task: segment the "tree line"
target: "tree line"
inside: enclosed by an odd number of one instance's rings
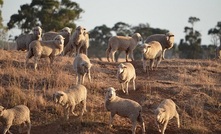
[[[11,15],[10,19],[7,25],[6,29],[10,30],[11,29],[17,27],[22,30],[22,33],[30,33],[31,29],[35,26],[41,26],[44,31],[58,31],[64,27],[68,26],[69,27],[75,29],[76,26],[75,21],[80,19],[80,15],[85,11],[79,6],[79,4],[70,0],[32,0],[31,4],[25,4],[20,6],[18,13]],[[180,40],[179,44],[175,44],[173,48],[169,51],[168,57],[172,57],[192,59],[209,59],[215,57],[215,49],[220,46],[221,38],[221,22],[218,22],[216,26],[208,30],[208,34],[212,36],[211,37],[212,44],[208,44],[204,45],[201,44],[201,33],[194,27],[200,20],[199,18],[190,16],[187,21],[192,25],[190,27],[186,26],[184,29],[185,37]],[[170,30],[166,30],[168,29],[153,28],[147,23],[141,23],[135,26],[131,26],[131,25],[124,22],[118,22],[112,27],[108,27],[105,25],[97,26],[93,29],[89,31],[90,35],[90,39],[89,56],[99,58],[100,60],[105,56],[105,52],[107,47],[108,39],[113,36],[117,35],[124,36],[129,36],[136,32],[140,33],[144,40],[149,36],[153,34],[164,34]],[[139,50],[139,47],[137,47],[134,52],[135,56],[135,59],[140,59],[141,57]],[[2,29],[6,28],[2,25],[1,10],[0,12],[0,28]],[[0,5],[3,5],[3,0],[0,0]]]

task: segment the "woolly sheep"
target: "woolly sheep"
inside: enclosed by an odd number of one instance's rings
[[[170,32],[169,32],[165,34],[155,34],[148,37],[147,38],[145,41],[145,43],[148,43],[152,41],[158,41],[161,45],[163,50],[162,53],[162,59],[166,59],[164,58],[165,52],[167,49],[171,49],[173,47],[174,41],[174,34]]]
[[[171,119],[175,116],[177,120],[177,124],[179,129],[180,127],[179,115],[176,109],[176,104],[170,99],[166,99],[162,101],[155,111],[156,118],[155,122],[158,128],[159,132],[161,132],[161,134],[164,134],[165,131],[168,123],[170,119]],[[160,125],[162,125],[161,127],[160,129]]]
[[[16,40],[17,50],[23,50],[21,51],[27,50],[29,49],[29,45],[32,41],[36,40],[40,40],[42,35],[42,31],[41,27],[37,26],[38,27],[34,27],[32,31],[34,33],[30,34],[26,34],[18,36],[18,38]]]
[[[70,112],[75,116],[77,116],[78,115],[74,112],[75,106],[81,103],[83,103],[83,107],[81,112],[81,116],[85,113],[83,112],[87,112],[86,107],[87,91],[86,87],[82,85],[77,85],[65,91],[57,91],[53,94],[53,98],[54,102],[59,104],[63,106],[65,115],[67,120],[69,119],[69,112]]]
[[[161,61],[162,57],[162,47],[160,43],[156,41],[152,41],[152,42],[147,43],[149,44],[145,43],[142,47],[142,52],[143,62],[143,66],[144,72],[147,72],[147,60],[150,60],[150,67],[149,69],[153,70],[154,62],[155,58],[157,60],[156,69]]]
[[[128,55],[130,55],[131,60],[134,60],[133,51],[136,47],[138,44],[138,42],[142,40],[142,38],[140,34],[138,33],[136,33],[132,35],[132,37],[116,36],[111,37],[108,42],[108,47],[106,51],[107,60],[110,62],[109,57],[110,55],[111,57],[112,62],[115,62],[115,60],[114,56],[117,50],[121,51],[125,51],[126,53],[126,62],[128,62]]]
[[[7,132],[11,133],[10,130],[9,130],[12,125],[18,125],[22,125],[26,124],[28,128],[27,131],[28,134],[30,134],[31,127],[30,112],[29,108],[27,106],[23,105],[18,105],[14,107],[9,109],[6,109],[2,106],[0,106],[0,121],[2,122],[3,126],[3,134],[6,134]],[[21,131],[21,126],[20,127],[19,131]]]
[[[73,52],[76,52],[76,55],[80,53],[83,53],[87,55],[87,50],[89,46],[89,34],[84,27],[80,26],[78,26],[75,30],[73,34],[72,34],[68,43],[65,47],[64,50],[64,55],[66,55],[69,51],[69,55],[72,55]]]
[[[57,35],[61,35],[65,38],[64,43],[64,48],[66,46],[69,41],[70,36],[71,34],[72,28],[66,27],[65,27],[59,32],[54,32],[52,31],[44,33],[42,37],[42,40],[53,40]]]
[[[105,90],[105,108],[109,111],[111,112],[109,125],[112,127],[113,117],[114,119],[115,114],[120,115],[118,116],[126,117],[130,119],[132,123],[132,134],[135,134],[137,121],[139,122],[142,128],[142,133],[145,133],[145,125],[142,116],[142,108],[140,104],[132,100],[128,99],[121,98],[116,95],[116,90],[112,87],[110,87]]]
[[[133,89],[136,90],[135,85],[135,83],[136,75],[134,66],[130,63],[121,63],[118,65],[117,76],[118,80],[121,85],[121,88],[124,93],[125,93],[125,84],[126,86],[126,94],[128,94],[128,85],[131,80],[132,80],[133,84]]]
[[[75,72],[77,75],[76,80],[76,84],[84,84],[84,78],[87,73],[89,81],[90,83],[91,81],[91,77],[90,70],[92,65],[88,57],[86,56],[88,55],[82,54],[78,54],[75,58],[73,63],[73,67]]]
[[[26,66],[27,64],[29,59],[33,57],[34,56],[34,68],[36,71],[37,67],[37,63],[40,58],[44,58],[49,57],[50,59],[50,63],[52,64],[55,57],[57,55],[61,54],[62,50],[63,52],[64,43],[64,39],[61,35],[57,35],[54,39],[55,40],[45,41],[41,41],[37,40],[30,43],[29,50],[26,57]]]

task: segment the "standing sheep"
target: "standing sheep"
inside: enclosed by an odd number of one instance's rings
[[[158,41],[161,45],[163,50],[162,53],[162,59],[166,59],[164,58],[165,52],[167,49],[171,49],[173,47],[174,41],[174,34],[170,32],[169,32],[165,34],[155,34],[148,37],[147,38],[145,41],[145,43],[148,43],[152,41]]]
[[[111,57],[112,62],[115,62],[115,60],[114,56],[117,50],[121,51],[125,51],[126,53],[126,62],[128,62],[128,56],[129,54],[132,61],[134,60],[133,51],[136,47],[138,44],[138,42],[142,40],[142,38],[140,34],[139,33],[135,33],[135,34],[131,36],[133,37],[116,36],[114,36],[110,38],[108,43],[108,47],[106,51],[106,54],[108,62],[110,62],[109,57],[110,55]]]
[[[73,64],[74,71],[75,71],[77,76],[76,80],[76,84],[84,84],[84,78],[87,73],[89,81],[90,82],[91,82],[91,78],[90,69],[92,65],[90,62],[89,57],[88,59],[87,55],[83,54],[78,54],[75,58]]]
[[[145,125],[142,116],[142,108],[140,104],[132,100],[128,99],[121,98],[116,95],[116,91],[113,87],[109,87],[109,88],[105,90],[105,108],[109,111],[111,112],[109,125],[112,127],[113,117],[114,119],[115,114],[120,115],[118,116],[126,117],[130,119],[132,123],[132,134],[135,134],[136,130],[137,121],[139,122],[142,128],[142,133],[145,133]]]
[[[34,56],[34,68],[36,71],[37,67],[37,63],[40,58],[50,57],[50,63],[53,64],[53,59],[54,61],[55,56],[61,54],[62,50],[63,52],[64,43],[64,39],[61,35],[57,35],[54,39],[55,40],[45,41],[41,41],[37,40],[30,43],[29,50],[26,57],[26,66],[27,64],[29,59],[33,57]]]
[[[124,93],[125,93],[125,85],[126,87],[126,94],[128,94],[128,86],[130,81],[132,80],[133,84],[133,89],[136,90],[135,85],[135,83],[136,75],[134,66],[130,63],[120,63],[118,67],[117,73],[117,77],[120,84],[121,84],[121,88]]]
[[[44,41],[49,40],[53,40],[57,35],[61,35],[65,38],[64,43],[64,48],[66,46],[69,41],[70,36],[71,34],[72,28],[66,27],[65,27],[59,32],[54,32],[52,31],[44,33],[42,37],[42,40],[46,40]]]
[[[177,124],[179,129],[180,127],[179,115],[176,109],[176,104],[170,99],[164,99],[166,100],[162,101],[155,111],[156,118],[155,122],[158,128],[159,132],[161,132],[161,134],[164,134],[165,131],[168,123],[170,119],[171,119],[175,116],[177,120]],[[162,125],[161,127],[160,129],[160,125]]]
[[[2,106],[0,106],[0,121],[2,122],[3,126],[3,134],[6,134],[7,132],[11,133],[10,130],[9,130],[12,125],[18,125],[22,125],[26,124],[28,128],[27,130],[27,134],[30,134],[31,126],[30,115],[30,111],[28,107],[24,105],[18,105],[10,109],[6,109]],[[20,127],[19,131],[21,131],[21,126]]]
[[[83,53],[87,55],[87,50],[89,46],[89,34],[84,27],[80,26],[78,26],[75,30],[73,34],[72,34],[68,43],[64,49],[64,55],[66,55],[69,51],[71,56],[73,52],[76,52],[76,55],[80,53]]]
[[[154,62],[155,59],[157,59],[156,69],[161,61],[162,57],[162,47],[160,43],[156,41],[152,41],[152,42],[147,43],[149,44],[145,43],[142,47],[142,52],[143,62],[143,66],[144,72],[147,72],[147,60],[150,60],[150,64],[149,69],[153,70]]]
[[[81,112],[81,116],[85,113],[83,112],[87,112],[86,107],[87,91],[86,87],[82,85],[77,85],[65,91],[57,91],[53,94],[53,98],[54,102],[59,104],[63,106],[64,107],[64,111],[67,121],[69,118],[69,112],[71,112],[74,116],[78,116],[76,115],[78,114],[74,113],[75,106],[81,103],[81,102],[83,103],[83,107]]]
[[[27,50],[29,49],[29,45],[32,41],[36,40],[40,40],[42,35],[42,31],[41,27],[37,26],[38,27],[34,27],[32,31],[34,32],[31,34],[26,34],[18,36],[17,40],[16,38],[17,50],[23,50],[21,51]]]

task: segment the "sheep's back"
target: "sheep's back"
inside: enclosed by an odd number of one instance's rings
[[[129,48],[130,44],[134,43],[134,40],[130,37],[118,36],[114,36],[110,38],[109,41],[109,42],[111,46],[111,48],[121,50],[125,50]]]
[[[84,54],[78,54],[75,58],[73,63],[74,69],[76,72],[77,68],[80,68],[80,64],[84,61],[85,62],[90,63],[90,61],[88,57]]]
[[[152,41],[147,44],[151,45],[150,51],[149,52],[144,54],[144,58],[149,59],[154,59],[160,57],[162,54],[162,47],[160,43],[156,41]]]
[[[162,101],[158,107],[159,108],[164,108],[165,109],[167,114],[169,117],[173,117],[176,113],[176,104],[170,99],[165,99],[163,102]]]
[[[148,43],[152,41],[158,41],[161,45],[163,49],[172,47],[170,45],[169,43],[168,45],[168,42],[166,38],[166,35],[164,34],[156,34],[152,35],[148,37],[147,38],[145,41],[145,43]]]
[[[24,105],[20,105],[16,106],[10,109],[7,110],[13,114],[10,114],[14,116],[13,123],[14,125],[18,125],[26,121],[30,120],[30,111],[28,107]]]
[[[86,100],[87,96],[87,90],[85,86],[81,85],[76,85],[78,86],[75,86],[66,91],[67,96],[68,95],[70,103],[74,103],[77,104],[84,100]]]

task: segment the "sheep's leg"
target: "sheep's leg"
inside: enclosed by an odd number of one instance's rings
[[[9,130],[9,129],[11,126],[12,125],[8,125],[4,127],[3,134],[6,134],[7,132],[11,134],[12,134]]]
[[[128,92],[128,88],[129,82],[126,82],[126,92],[127,96],[129,93]]]
[[[64,111],[66,118],[67,121],[69,118],[69,116],[70,108],[68,107],[69,108],[64,108]]]
[[[124,83],[121,83],[121,88],[124,93],[125,93],[124,87]]]
[[[112,125],[113,119],[115,115],[115,113],[111,113],[110,117],[109,126],[110,127],[114,126]]]
[[[155,124],[157,127],[159,132],[161,132],[161,130],[159,124],[157,120],[155,120]]]
[[[84,84],[85,73],[84,75],[83,73],[82,78],[82,84]]]
[[[50,64],[52,65],[54,60],[54,56],[49,57],[50,59]]]
[[[37,70],[37,63],[39,59],[38,55],[37,57],[34,58],[34,69]]]
[[[180,128],[180,125],[179,114],[176,112],[175,118],[176,116],[178,128]]]
[[[153,70],[154,62],[154,60],[152,58],[150,61],[150,70]]]
[[[120,50],[116,53],[115,60],[116,58],[116,62],[118,62],[119,57],[122,51]]]
[[[91,78],[90,69],[88,72],[88,79],[91,84]]]
[[[136,90],[135,81],[135,76],[132,81],[133,83],[133,89]]]
[[[166,120],[163,126],[161,134],[164,134],[168,123],[168,120]]]
[[[130,52],[129,50],[131,60],[134,61],[133,50],[131,50]]]
[[[147,61],[145,60],[143,60],[143,69],[146,74],[147,72]]]
[[[137,121],[133,121],[132,126],[132,134],[135,134],[136,130]]]
[[[162,52],[162,58],[164,61],[165,57],[164,58],[165,54],[166,49],[165,48]]]
[[[73,104],[70,109],[72,114],[75,116],[77,116],[79,115],[74,112],[75,106],[74,104]]]
[[[156,69],[161,61],[161,57],[159,57],[157,58]]]
[[[115,57],[114,56],[116,52],[116,50],[111,50],[111,52],[110,53],[112,62],[115,62]]]
[[[82,114],[83,116],[84,112],[87,112],[86,105],[86,100],[84,100],[82,101],[83,105],[81,116]]]
[[[27,134],[30,134],[31,128],[31,121],[29,121],[31,120],[27,121],[28,126],[28,130]]]
[[[106,57],[108,62],[110,62],[109,58],[110,54],[110,49],[112,48],[107,48],[106,53]]]
[[[126,62],[128,62],[128,58],[129,56],[128,53],[129,53],[126,49]]]

